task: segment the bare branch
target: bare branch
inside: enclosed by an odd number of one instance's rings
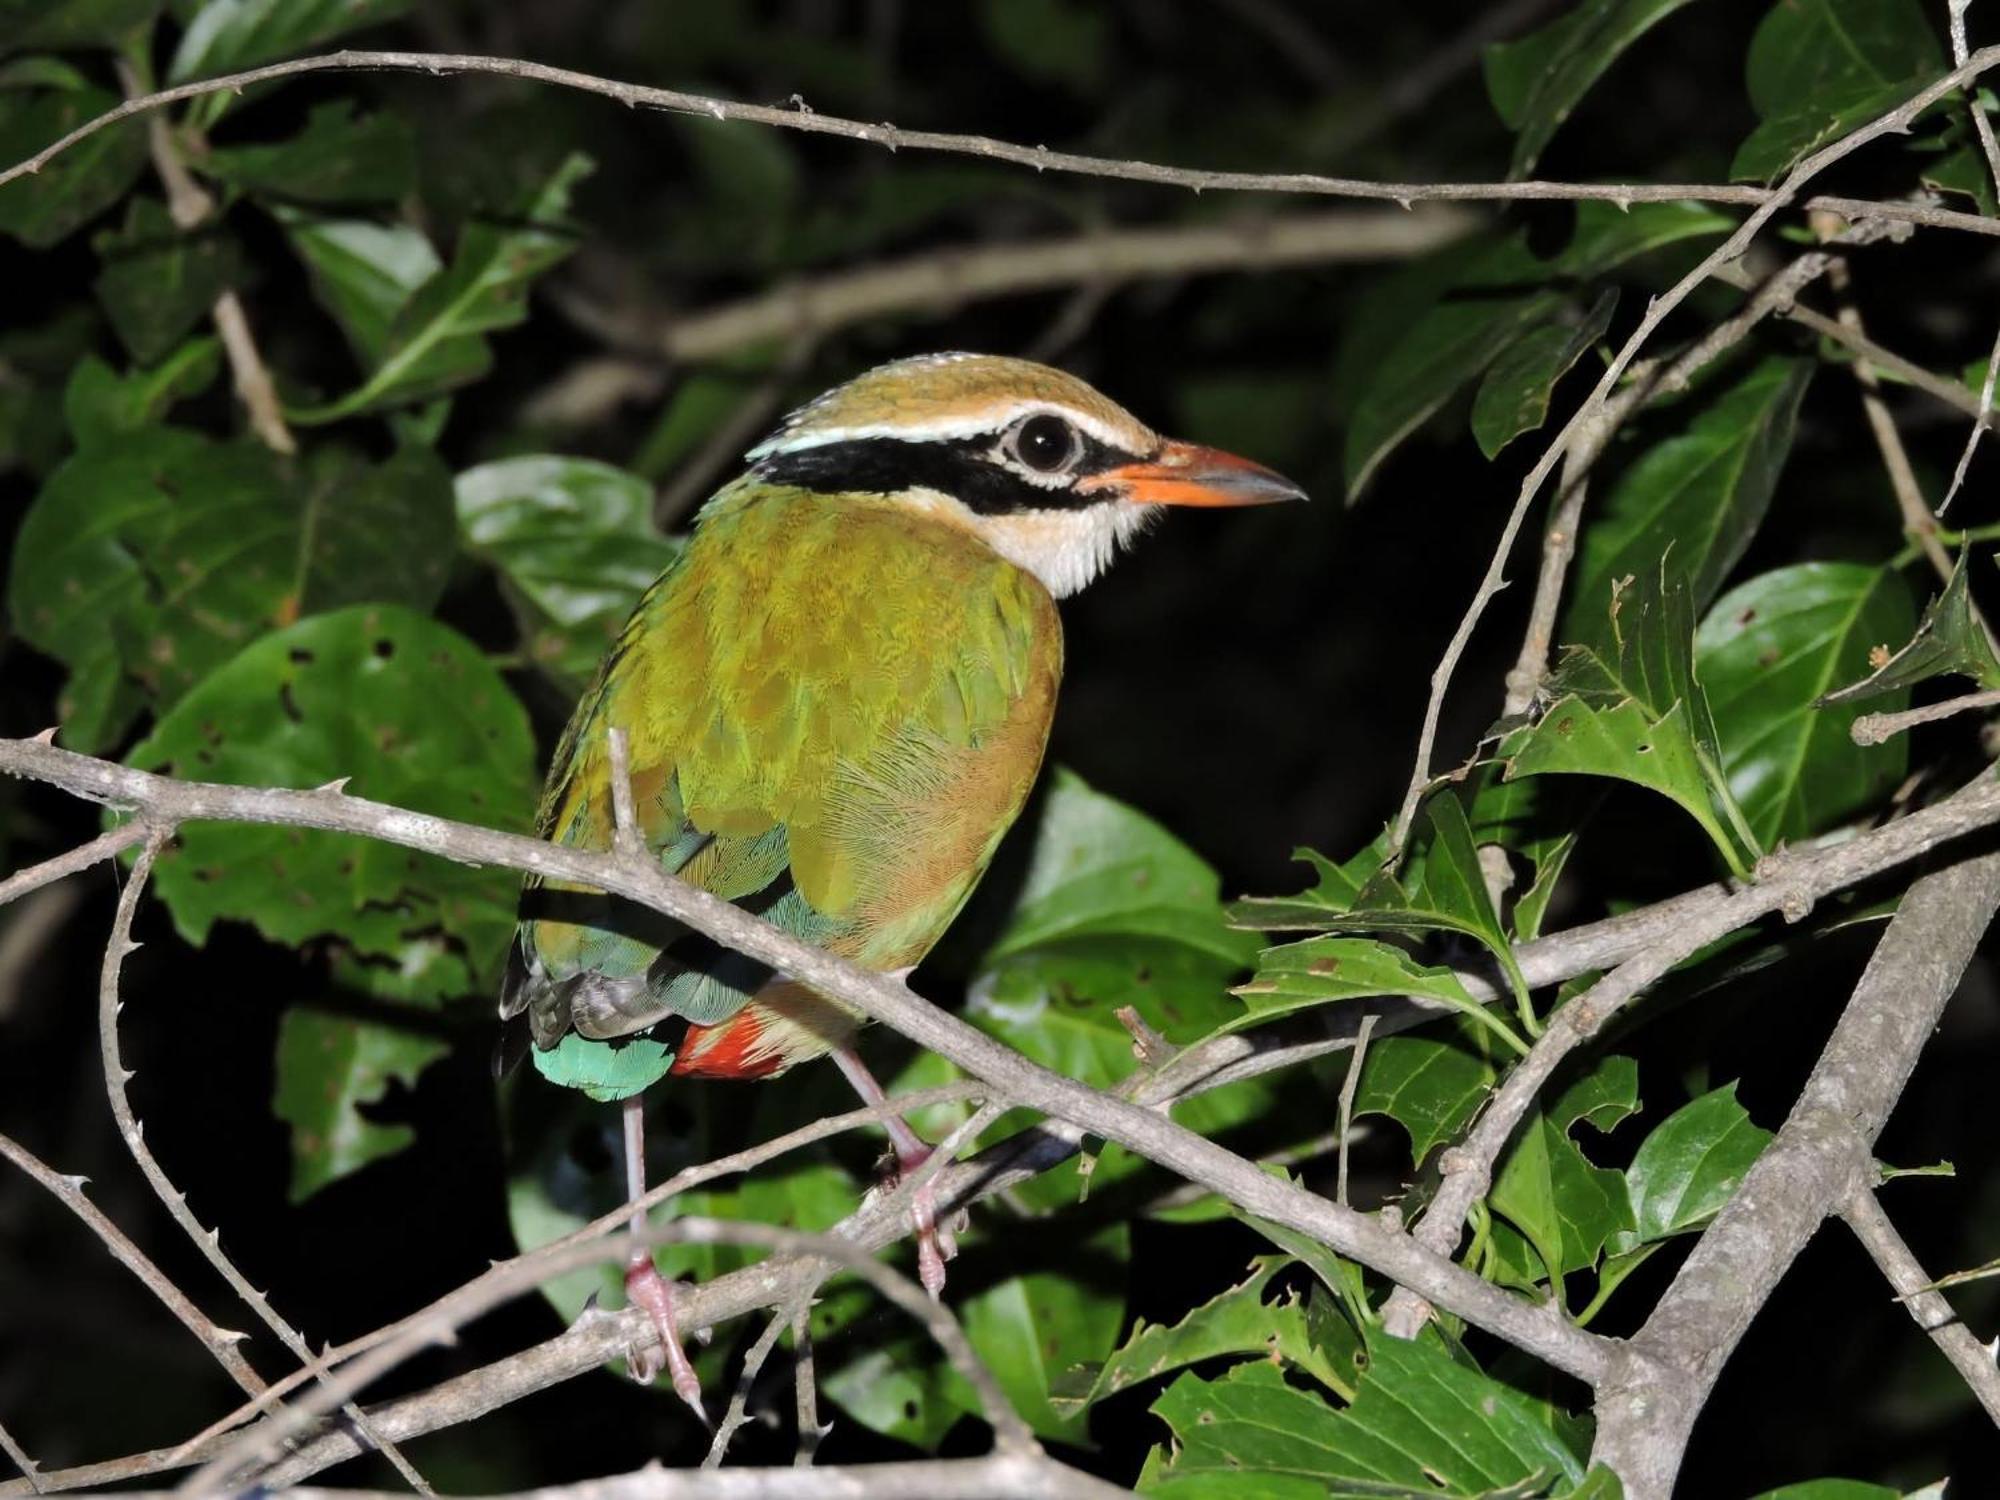
[[[33,1493],[46,1493],[39,1467],[4,1427],[0,1424],[0,1452],[4,1452],[20,1471]]]
[[[1430,785],[1432,754],[1443,702],[1458,663],[1489,603],[1505,585],[1504,569],[1527,512],[1546,479],[1580,434],[1590,430],[1625,370],[1662,321],[1718,269],[1740,256],[1768,221],[1816,175],[1882,135],[1904,131],[1924,108],[2000,61],[2000,47],[1989,49],[1918,92],[1903,104],[1798,162],[1775,191],[1725,241],[1648,306],[1647,312],[1612,360],[1586,400],[1551,442],[1524,480],[1493,552],[1488,568],[1433,674],[1411,779],[1394,824],[1391,844],[1401,850],[1419,804]]]
[[[2000,1426],[2000,1369],[1991,1350],[1970,1331],[1929,1277],[1884,1211],[1872,1186],[1864,1185],[1855,1189],[1839,1212],[1882,1271],[1920,1328],[1925,1331],[1961,1376],[1991,1420]]]
[[[245,1303],[302,1362],[315,1363],[307,1343],[271,1307],[267,1299],[248,1282],[220,1248],[218,1233],[204,1229],[144,1142],[142,1128],[131,1107],[126,1087],[134,1074],[123,1066],[118,1037],[119,985],[124,959],[139,946],[130,936],[137,906],[157,857],[172,837],[172,824],[149,816],[135,820],[144,826],[145,840],[117,905],[100,973],[98,1008],[101,1062],[111,1111],[124,1144],[164,1207],[197,1248]],[[350,1404],[344,1411],[355,1427],[386,1455],[419,1493],[431,1494],[425,1482],[392,1445],[372,1432],[366,1417]]]
[[[719,1468],[736,1433],[747,1419],[747,1408],[755,1384],[779,1337],[794,1320],[796,1310],[811,1305],[808,1297],[794,1307],[781,1308],[769,1318],[763,1331],[747,1351],[730,1401],[700,1467],[705,1470]]]
[[[2000,901],[2000,855],[1986,855],[1923,877],[1909,887],[1784,1126],[1687,1259],[1645,1325],[1620,1353],[1618,1373],[1600,1392],[1594,1462],[1606,1462],[1621,1476],[1628,1500],[1667,1500],[1693,1423],[1727,1360],[1776,1285],[1824,1219],[1873,1185],[1872,1148]]]
[[[797,1447],[793,1466],[800,1468],[811,1468],[819,1444],[831,1429],[830,1424],[822,1425],[818,1420],[816,1373],[810,1319],[810,1300],[795,1307],[792,1322],[794,1349],[795,1418]]]
[[[943,152],[1051,172],[1207,191],[1262,192],[1351,198],[1404,204],[1425,201],[1597,200],[1621,204],[1688,200],[1773,208],[1791,200],[1792,190],[1726,184],[1571,183],[1543,181],[1452,183],[1385,182],[1310,174],[1209,171],[1051,150],[967,134],[901,129],[803,109],[743,103],[680,91],[630,84],[526,60],[461,54],[350,49],[268,65],[175,86],[126,101],[0,172],[0,184],[37,172],[60,154],[100,131],[147,111],[192,99],[306,74],[347,71],[407,72],[439,76],[477,74],[510,77],[596,94],[634,108],[744,121],[854,140],[892,150]],[[1818,196],[1806,203],[1857,218],[1875,218],[2000,236],[2000,221],[1923,204]],[[2000,63],[2000,48],[1985,48],[1933,88],[1939,95]]]
[[[266,1390],[266,1384],[235,1347],[242,1333],[217,1327],[84,1193],[85,1178],[60,1175],[8,1136],[0,1135],[0,1153],[67,1206],[102,1242],[115,1259],[128,1268],[209,1351],[240,1388],[253,1396]]]
[[[147,830],[141,823],[130,822],[108,831],[90,842],[19,872],[0,882],[0,906],[50,883],[114,857],[137,844],[146,836]]]
[[[1993,404],[1996,382],[2000,377],[2000,333],[1996,335],[1982,384],[1977,415],[1938,511],[1941,516],[1963,485],[1981,437],[1988,426]],[[1982,102],[1975,91],[1968,105],[1996,192],[2000,192],[2000,145]],[[1954,61],[1963,64],[1968,56],[1967,14],[1972,0],[1948,0],[1949,30]]]
[[[1968,711],[2000,706],[2000,691],[1988,690],[1963,695],[1938,703],[1904,711],[1870,714],[1857,717],[1849,730],[1854,744],[1865,746],[1880,744],[1912,727],[1949,718]]]

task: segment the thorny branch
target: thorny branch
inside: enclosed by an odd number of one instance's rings
[[[681,91],[627,83],[521,59],[460,54],[348,49],[181,84],[124,102],[78,127],[28,158],[0,171],[0,185],[35,172],[80,141],[138,114],[187,100],[310,73],[356,71],[420,73],[438,77],[473,73],[517,78],[599,95],[635,108],[742,121],[850,139],[890,149],[949,153],[1058,173],[1207,191],[1256,192],[1351,198],[1403,204],[1432,201],[1598,200],[1621,204],[1688,200],[1774,208],[1792,201],[1793,191],[1731,184],[1577,183],[1542,181],[1451,183],[1386,182],[1303,173],[1212,171],[1062,152],[969,134],[901,129],[798,108],[751,104]],[[1920,203],[1865,200],[1819,195],[1804,204],[1855,218],[1878,218],[1986,235],[2000,235],[2000,221]],[[1923,105],[2000,62],[2000,48],[1985,48],[1922,96]]]

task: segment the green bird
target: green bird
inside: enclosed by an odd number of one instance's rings
[[[1057,600],[1084,588],[1168,505],[1237,506],[1304,498],[1298,487],[1261,466],[1213,449],[1165,439],[1075,377],[1022,359],[955,353],[905,359],[874,369],[804,405],[747,455],[751,466],[705,503],[684,550],[643,596],[575,712],[554,759],[538,818],[540,835],[569,847],[610,848],[614,832],[609,730],[625,732],[638,829],[665,871],[761,915],[789,933],[874,970],[903,975],[922,959],[960,911],[1029,794],[1044,756],[1063,662]],[[864,1018],[666,918],[588,889],[529,881],[500,1012],[526,1016],[542,1072],[607,1099],[624,1097],[628,1185],[635,1199],[645,1188],[638,1091],[661,1075],[763,1079],[831,1053],[868,1101],[883,1097],[851,1045]],[[677,1390],[700,1412],[699,1390],[674,1330],[671,1289],[643,1251],[627,1271],[628,1298],[651,1313]],[[937,1295],[949,1247],[923,1194],[915,1206],[922,1280]],[[899,1119],[889,1127],[904,1171],[929,1153]],[[687,1023],[671,1049],[646,1035],[670,1022]]]

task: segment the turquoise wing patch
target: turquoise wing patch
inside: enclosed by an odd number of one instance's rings
[[[644,1091],[668,1072],[676,1055],[672,1049],[646,1036],[619,1043],[592,1041],[570,1032],[551,1051],[531,1050],[535,1067],[546,1079],[563,1086],[578,1089],[597,1102],[618,1102]]]

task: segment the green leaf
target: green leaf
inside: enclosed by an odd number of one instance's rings
[[[1613,585],[1622,577],[1654,575],[1671,552],[1672,566],[1689,580],[1694,610],[1706,608],[1761,526],[1792,443],[1797,413],[1813,371],[1812,361],[1773,357],[1762,362],[1728,388],[1709,397],[1683,434],[1655,443],[1619,476],[1597,520],[1585,529],[1576,566],[1574,589],[1558,637],[1567,642],[1601,646],[1608,638]]]
[[[1394,1119],[1410,1136],[1413,1165],[1420,1168],[1434,1150],[1459,1137],[1491,1090],[1498,1073],[1480,1038],[1463,1022],[1441,1035],[1400,1034],[1373,1041],[1366,1051],[1354,1098],[1354,1115],[1376,1114]]]
[[[249,645],[184,696],[128,758],[133,766],[230,784],[310,788],[347,777],[351,792],[414,810],[505,829],[525,826],[535,798],[534,746],[525,711],[478,649],[447,627],[399,607],[368,605],[312,617]],[[448,941],[453,961],[430,965],[432,997],[483,992],[495,982],[514,924],[517,878],[507,871],[476,869],[362,838],[254,825],[190,824],[160,863],[155,882],[184,939],[201,945],[217,920],[247,921],[273,942],[289,945],[330,938],[357,962],[350,972],[399,971],[413,945]]]
[[[678,545],[662,537],[652,523],[653,487],[639,477],[595,460],[535,454],[478,466],[459,475],[455,486],[458,521],[468,550],[499,570],[521,623],[529,655],[567,685],[582,689],[640,597],[679,552]]]
[[[241,256],[233,238],[213,225],[186,232],[177,228],[162,203],[141,195],[131,200],[122,228],[97,235],[92,242],[103,264],[95,284],[96,293],[120,338],[137,362],[145,366],[162,358],[207,317],[216,298],[242,276]]]
[[[1499,1164],[1489,1199],[1493,1211],[1504,1216],[1527,1237],[1552,1277],[1593,1266],[1613,1234],[1633,1228],[1633,1213],[1621,1173],[1593,1165],[1581,1154],[1560,1116],[1538,1110],[1524,1123]]]
[[[443,266],[427,238],[412,226],[379,224],[371,220],[330,218],[279,205],[273,211],[311,275],[318,299],[340,326],[357,358],[370,366],[380,361],[390,348],[392,323],[416,290],[440,273]],[[483,343],[447,343],[434,349],[419,370],[428,380],[470,379],[478,373],[484,360]]]
[[[1587,1123],[1600,1132],[1609,1132],[1621,1121],[1637,1113],[1639,1106],[1637,1062],[1628,1057],[1612,1053],[1599,1059],[1589,1070],[1566,1087],[1545,1109],[1547,1116],[1565,1131],[1579,1122]]]
[[[1635,1218],[1630,1230],[1615,1237],[1611,1248],[1619,1253],[1699,1227],[1724,1206],[1772,1136],[1754,1123],[1736,1100],[1733,1083],[1701,1096],[1672,1114],[1651,1132],[1636,1154],[1626,1176]]]
[[[1689,239],[1728,231],[1733,221],[1702,206],[1677,203],[1633,205],[1626,213],[1607,203],[1580,203],[1570,246],[1552,260],[1540,260],[1528,249],[1525,233],[1476,246],[1455,246],[1404,271],[1381,287],[1342,345],[1335,387],[1351,398],[1343,460],[1350,500],[1359,495],[1378,466],[1398,444],[1524,333],[1551,320],[1565,304],[1568,285],[1598,277],[1642,253]]]
[[[1945,70],[1943,57],[1926,11],[1918,0],[1777,0],[1754,33],[1745,67],[1750,100],[1761,122],[1737,151],[1730,173],[1736,179],[1770,179],[1789,168],[1797,159],[1896,107]]]
[[[527,291],[532,280],[564,259],[575,248],[576,236],[564,225],[571,189],[593,169],[589,157],[574,152],[505,214],[471,220],[463,229],[451,264],[428,278],[397,307],[376,352],[376,364],[356,390],[326,406],[293,414],[303,426],[329,422],[368,411],[427,399],[476,378],[490,366],[491,354],[483,334],[517,325],[525,318]],[[394,274],[371,264],[357,286],[344,291],[350,338],[355,338],[354,301],[366,299],[372,316]]]
[[[272,144],[214,147],[194,163],[205,174],[237,188],[272,197],[318,203],[393,203],[414,189],[416,178],[416,144],[410,126],[386,111],[355,119],[353,100],[339,99],[313,107],[304,128],[290,139]]]
[[[1875,1484],[1843,1479],[1818,1479],[1789,1485],[1760,1493],[1752,1500],[1906,1500],[1900,1491]]]
[[[970,1342],[992,1372],[1010,1404],[1041,1437],[1076,1443],[1087,1438],[1088,1413],[1069,1403],[1060,1409],[1050,1401],[1052,1386],[1072,1365],[1101,1362],[1113,1352],[1123,1320],[1130,1255],[1130,1228],[1121,1221],[1069,1245],[1064,1256],[1050,1268],[1013,1276],[955,1305]],[[953,1373],[945,1386],[964,1411],[977,1415],[980,1407],[971,1390]]]
[[[1208,1495],[1324,1495],[1344,1484],[1404,1486],[1411,1494],[1466,1500],[1526,1480],[1580,1482],[1584,1466],[1555,1433],[1550,1408],[1461,1364],[1428,1343],[1376,1337],[1369,1344],[1370,1363],[1353,1404],[1343,1410],[1286,1382],[1282,1372],[1268,1363],[1239,1365],[1212,1382],[1186,1373],[1151,1408],[1170,1426],[1180,1447],[1167,1462],[1149,1462],[1141,1492],[1176,1497]],[[1201,1486],[1200,1480],[1221,1481],[1214,1489]]]
[[[1024,77],[1039,83],[1058,84],[1081,96],[1092,96],[1099,86],[1111,55],[1111,18],[1095,6],[1075,0],[981,0],[979,14],[982,30],[995,52]]]
[[[411,0],[207,0],[185,29],[168,71],[169,84],[249,69],[280,58],[309,51],[344,33],[398,18],[409,11]]]
[[[280,1026],[276,1064],[275,1115],[290,1127],[292,1160],[290,1196],[294,1203],[373,1161],[401,1150],[415,1138],[408,1125],[376,1123],[360,1112],[359,1106],[380,1102],[392,1082],[410,1086],[425,1067],[451,1050],[446,1042],[407,1028],[346,1016],[296,1008],[286,1011]]]
[[[1257,940],[1226,925],[1215,871],[1159,825],[1088,786],[1069,771],[1057,770],[1043,805],[1030,866],[1008,925],[980,963],[967,1013],[974,1022],[1045,1064],[1100,1087],[1117,1082],[1132,1070],[1131,1038],[1111,1012],[1128,1004],[1172,1043],[1195,1041],[1237,1014],[1225,986],[1254,959]]]
[[[1349,1400],[1353,1395],[1360,1342],[1351,1325],[1338,1316],[1314,1330],[1308,1327],[1306,1298],[1281,1289],[1273,1296],[1271,1283],[1294,1263],[1288,1256],[1258,1256],[1245,1280],[1197,1307],[1174,1325],[1154,1325],[1141,1320],[1117,1351],[1102,1364],[1072,1367],[1051,1392],[1051,1403],[1064,1414],[1090,1406],[1117,1393],[1202,1361],[1229,1356],[1282,1359]],[[1326,1347],[1312,1335],[1332,1331],[1334,1347]]]
[[[1235,926],[1254,931],[1292,931],[1318,928],[1329,915],[1351,911],[1363,888],[1380,872],[1387,855],[1387,831],[1343,864],[1338,864],[1307,848],[1295,849],[1293,858],[1311,865],[1319,877],[1312,888],[1291,897],[1249,897],[1232,904],[1228,915]]]
[[[1569,646],[1549,687],[1558,699],[1538,721],[1508,736],[1500,748],[1508,778],[1549,774],[1584,774],[1623,780],[1667,795],[1698,821],[1735,873],[1747,876],[1760,852],[1725,779],[1717,736],[1705,694],[1694,670],[1692,617],[1687,582],[1665,562],[1627,588],[1614,588],[1610,612],[1611,648]]]
[[[2000,688],[2000,660],[1971,606],[1967,576],[1967,553],[1962,553],[1944,590],[1929,604],[1909,641],[1889,657],[1866,678],[1824,696],[1821,705],[1836,705],[1857,702],[1905,690],[1938,675],[1955,674],[1969,678],[1983,689]]]
[[[0,54],[14,49],[45,48],[56,50],[99,46],[112,47],[128,41],[152,23],[159,10],[161,0],[0,0]]]
[[[1876,645],[1906,638],[1915,626],[1907,587],[1896,570],[1843,563],[1807,563],[1769,572],[1727,593],[1696,632],[1697,659],[1714,715],[1730,787],[1753,832],[1764,845],[1810,836],[1879,801],[1903,779],[1907,763],[1907,743],[1902,737],[1880,746],[1856,746],[1849,732],[1859,709],[1820,704],[1828,689],[1862,669]]]
[[[26,174],[0,187],[0,232],[11,234],[33,249],[48,249],[122,198],[145,168],[147,156],[143,122],[128,121],[99,131],[55,158],[37,173]],[[120,102],[102,88],[83,88],[0,94],[0,162],[15,164]]]
[[[1509,176],[1524,177],[1570,112],[1619,56],[1662,19],[1686,4],[1689,0],[1581,0],[1574,9],[1540,29],[1514,41],[1489,45],[1484,56],[1485,80],[1496,111],[1517,136]]]
[[[1422,967],[1400,948],[1367,938],[1315,937],[1263,950],[1253,979],[1232,991],[1243,1001],[1244,1012],[1218,1030],[1239,1030],[1330,1002],[1388,995],[1409,995],[1440,1001],[1500,1037],[1517,1053],[1526,1053],[1526,1044],[1468,993],[1452,969]]]
[[[189,431],[151,426],[82,449],[50,477],[23,524],[13,562],[11,601],[20,633],[72,669],[64,728],[74,744],[102,747],[124,730],[143,693],[166,705],[260,634],[312,610],[367,598],[429,608],[442,588],[454,534],[448,476],[430,453],[411,449],[374,468],[335,451],[290,463],[252,441],[216,444]]]
[[[1530,331],[1507,349],[1490,365],[1475,394],[1471,416],[1472,430],[1484,456],[1491,459],[1516,437],[1543,426],[1555,384],[1604,334],[1617,304],[1617,288],[1608,288],[1577,325],[1554,322]]]
[[[152,368],[119,374],[95,355],[87,356],[75,366],[63,395],[63,417],[78,448],[101,446],[160,423],[176,405],[207,390],[220,372],[222,357],[220,342],[210,336],[189,340]]]

